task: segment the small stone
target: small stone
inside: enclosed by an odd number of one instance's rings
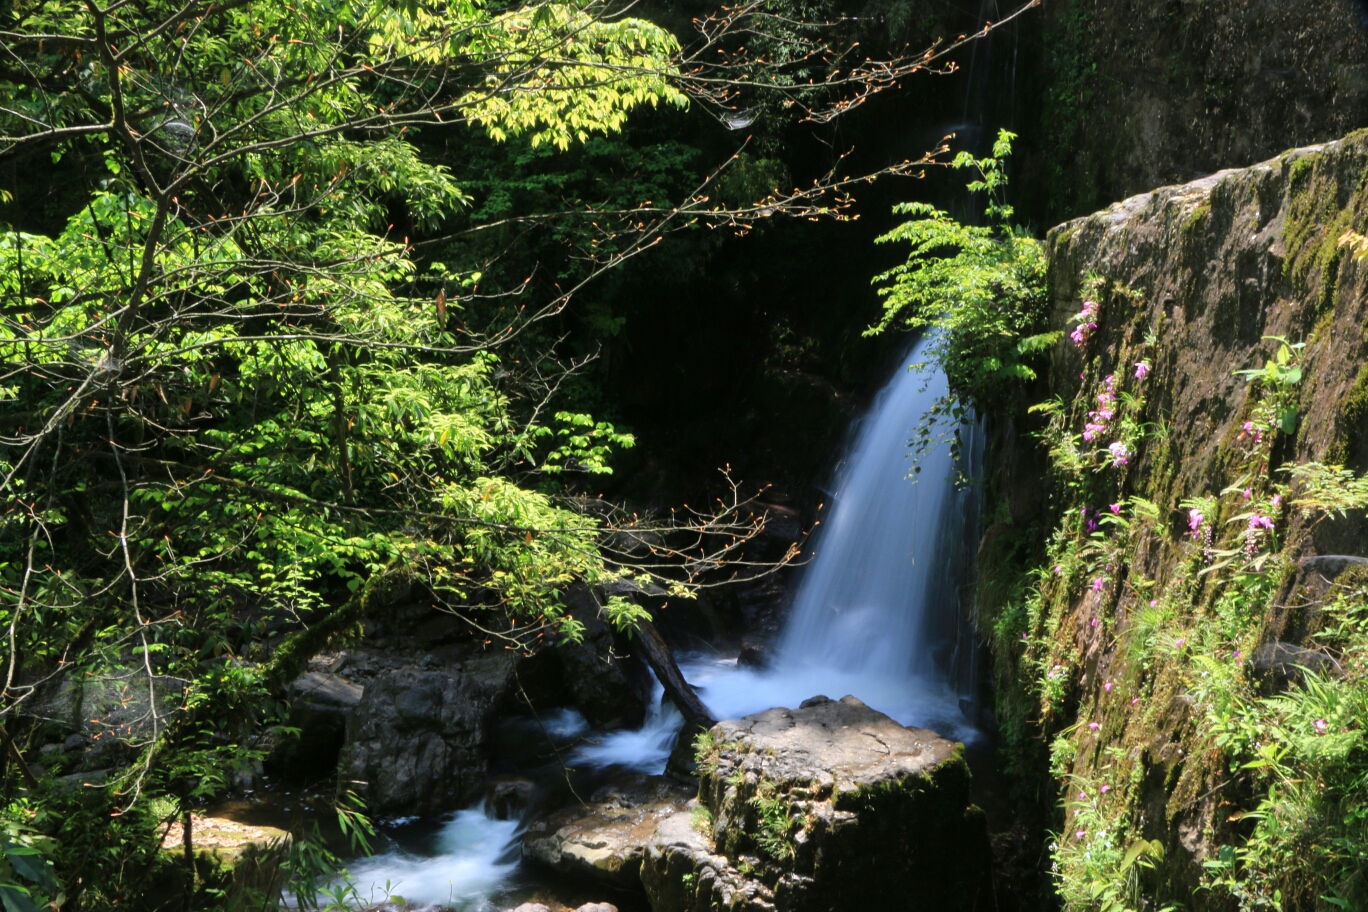
[[[592,903],[587,903],[577,908],[574,912],[619,912],[618,907],[610,903],[604,902],[596,902]]]
[[[540,903],[529,902],[519,905],[510,912],[551,912],[550,908],[545,905]]]
[[[766,670],[770,665],[770,652],[767,645],[761,641],[747,639],[743,641],[741,650],[737,660],[738,667],[751,668],[757,670]]]

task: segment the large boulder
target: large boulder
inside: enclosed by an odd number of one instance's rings
[[[649,845],[640,875],[656,912],[689,912],[710,908],[804,912],[855,909],[972,909],[989,901],[990,852],[983,815],[969,805],[969,772],[960,746],[926,730],[907,728],[849,695],[838,702],[817,696],[795,710],[779,708],[712,727],[700,760],[700,802],[710,823],[701,830],[691,815],[680,814],[661,824]]]
[[[652,685],[645,663],[636,653],[636,649],[613,630],[599,614],[598,602],[587,586],[577,585],[567,593],[569,614],[582,624],[582,637],[578,642],[564,641],[558,644],[555,651],[561,664],[563,686],[575,705],[594,729],[606,730],[640,727],[650,702]]]
[[[640,868],[646,845],[660,820],[680,812],[694,796],[694,789],[664,777],[628,773],[595,791],[587,804],[570,807],[532,824],[523,839],[523,856],[565,873],[578,875],[629,888],[638,886]]]
[[[291,837],[287,832],[273,827],[248,825],[228,818],[191,815],[191,840],[196,880],[200,888],[213,890],[227,909],[274,908],[279,904],[288,873],[285,865],[290,853]],[[190,886],[191,874],[184,864],[184,834],[182,821],[174,821],[164,834],[161,846],[163,858],[149,889],[142,897],[150,908],[175,908]]]
[[[293,778],[308,779],[321,778],[335,773],[340,752],[345,742],[347,719],[352,710],[359,705],[364,694],[364,687],[325,671],[309,671],[292,682],[286,690],[291,698],[290,726],[299,730],[297,736],[281,739],[267,757],[267,764],[273,770]]]
[[[735,860],[747,868],[746,874],[733,865],[733,860],[715,850],[709,831],[710,818],[696,799],[688,804],[684,812],[667,817],[659,823],[647,844],[641,871],[641,879],[655,912],[774,912],[774,892],[763,883],[747,876],[751,871],[749,862],[744,859]]]
[[[433,814],[460,806],[473,794],[488,771],[488,745],[495,708],[513,687],[516,656],[510,652],[479,654],[458,663],[431,668],[402,667],[378,675],[366,683],[363,696],[348,719],[348,735],[341,761],[346,778],[360,783],[370,811],[378,815]]]

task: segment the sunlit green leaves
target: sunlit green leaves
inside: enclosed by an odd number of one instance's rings
[[[966,225],[925,203],[906,203],[895,208],[898,213],[915,217],[876,239],[880,243],[907,243],[911,249],[906,262],[874,278],[885,300],[883,318],[869,333],[876,333],[895,325],[935,331],[930,352],[949,378],[951,392],[965,404],[983,408],[1037,375],[1030,364],[1060,337],[1058,333],[1039,333],[1045,314],[1045,259],[1041,244],[1010,223],[1012,209],[1001,200],[1006,180],[1000,161],[1010,150],[1011,133],[1001,132],[992,158],[976,160],[964,152],[953,161],[956,168],[973,168],[979,176],[968,189],[988,193],[988,226]]]

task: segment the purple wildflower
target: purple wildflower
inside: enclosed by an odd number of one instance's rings
[[[1142,361],[1135,363],[1135,377],[1139,380],[1145,380],[1151,369],[1147,362]]]

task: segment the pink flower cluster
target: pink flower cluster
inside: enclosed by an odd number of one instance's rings
[[[1113,466],[1118,468],[1127,465],[1130,454],[1126,445],[1120,441],[1115,441],[1108,448],[1112,456],[1113,462]]]
[[[1146,362],[1143,361],[1134,363],[1136,380],[1144,380],[1151,370],[1150,365]]]
[[[1248,524],[1248,530],[1252,532],[1262,528],[1270,531],[1274,531],[1274,521],[1268,516],[1260,515],[1257,512],[1251,515]]]
[[[1189,510],[1189,527],[1193,539],[1195,540],[1201,537],[1201,532],[1205,519],[1204,515],[1200,509],[1193,508]]]
[[[1263,430],[1255,425],[1252,421],[1246,421],[1242,426],[1242,430],[1237,439],[1242,442],[1249,438],[1254,444],[1259,444],[1263,442]]]
[[[1094,301],[1084,301],[1081,311],[1073,318],[1079,323],[1069,336],[1076,346],[1081,346],[1085,344],[1093,331],[1098,327],[1096,320],[1100,306]]]
[[[1089,421],[1085,425],[1083,439],[1088,442],[1092,442],[1103,434],[1107,430],[1108,424],[1115,415],[1115,394],[1114,390],[1115,374],[1106,376],[1103,382],[1104,388],[1097,396],[1098,409],[1088,412]]]

